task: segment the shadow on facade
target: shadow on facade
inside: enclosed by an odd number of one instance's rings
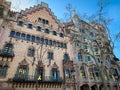
[[[89,90],[89,85],[87,84],[85,84],[81,86],[80,89],[81,90]]]

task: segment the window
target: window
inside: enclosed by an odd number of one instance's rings
[[[80,68],[80,76],[84,78],[84,79],[87,78],[85,72],[85,68],[86,67],[82,66]]]
[[[84,49],[88,49],[88,46],[86,45],[84,45]]]
[[[52,40],[49,40],[49,45],[52,45]]]
[[[63,33],[60,33],[60,37],[63,37]]]
[[[21,36],[22,39],[25,39],[26,35],[27,34],[22,33]]]
[[[23,21],[19,21],[18,24],[18,26],[23,26]]]
[[[63,45],[63,48],[67,48],[67,46],[65,42]]]
[[[63,48],[63,43],[60,43],[60,47]]]
[[[70,77],[70,70],[68,69],[65,70],[65,75],[66,77]]]
[[[48,33],[49,35],[49,29],[45,29],[45,33]]]
[[[28,54],[26,55],[34,57],[35,54],[35,50],[33,49],[28,49]]]
[[[32,36],[31,38],[32,42],[35,42],[35,36]]]
[[[56,41],[53,41],[53,45],[56,46]]]
[[[36,30],[39,31],[41,31],[41,27],[39,26],[37,26]]]
[[[48,45],[48,39],[46,39],[44,40],[46,45]]]
[[[68,54],[66,52],[64,55],[64,60],[69,60],[70,59]]]
[[[44,38],[41,38],[41,39],[40,43],[44,43]]]
[[[8,43],[6,44],[5,44],[3,49],[2,50],[2,55],[7,56],[13,56],[14,55],[13,50],[13,45],[14,44]]]
[[[48,59],[53,59],[53,52],[48,52]]]
[[[40,18],[38,18],[38,22],[41,22],[42,19]]]
[[[33,28],[32,24],[28,24],[27,28],[32,29]]]
[[[24,80],[28,79],[29,68],[28,70],[27,66],[22,66],[22,65],[18,67],[16,73],[15,78]]]
[[[86,62],[91,61],[91,60],[90,56],[85,56],[85,60]]]
[[[59,80],[60,76],[60,74],[58,70],[56,69],[52,69],[51,72],[51,80],[54,81]]]
[[[43,20],[42,18],[42,23],[45,24],[46,23],[44,18]]]
[[[49,22],[50,21],[46,20],[46,24],[49,24]]]
[[[40,37],[36,37],[36,42],[39,43],[40,41]]]
[[[94,52],[98,52],[98,48],[93,49],[96,51]]]
[[[15,37],[20,38],[20,33],[18,32],[17,31]]]
[[[80,53],[78,53],[78,60],[81,61],[82,61],[82,54]]]
[[[56,42],[56,46],[59,47],[59,42]]]
[[[7,66],[4,66],[0,65],[0,77],[5,77],[7,72]]]
[[[57,35],[56,31],[53,31],[53,35]]]
[[[26,40],[30,41],[31,36],[29,35],[27,35],[26,38]]]
[[[36,81],[36,78],[39,82],[40,81],[44,80],[45,72],[44,74],[44,69],[42,68],[37,68],[35,71],[34,77]]]
[[[12,37],[14,37],[15,33],[15,31],[11,31],[9,36]]]

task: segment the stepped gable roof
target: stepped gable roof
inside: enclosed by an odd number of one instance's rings
[[[19,14],[18,13],[18,18],[22,18],[20,17],[25,16],[27,15],[35,12],[35,11],[39,11],[41,9],[45,8],[56,22],[59,23],[60,22],[51,10],[48,6],[49,5],[43,2],[41,2],[41,3],[33,7],[28,8],[30,9],[26,8],[25,10],[21,10]]]

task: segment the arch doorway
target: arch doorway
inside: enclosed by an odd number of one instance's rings
[[[89,90],[89,85],[87,84],[85,84],[81,86],[80,89],[81,90]]]

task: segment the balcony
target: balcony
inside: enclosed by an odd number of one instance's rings
[[[34,76],[28,75],[22,75],[24,76],[18,75],[16,74],[14,78],[11,80],[14,82],[24,82],[22,83],[26,82],[30,82],[35,83],[38,81],[40,83],[62,83],[63,81],[61,77],[57,78],[51,78],[51,76],[46,76],[40,79],[41,80],[36,80],[38,79]]]
[[[88,49],[86,49],[83,51],[87,54],[89,54],[90,50]]]
[[[4,52],[4,50],[0,50],[0,56],[7,57],[14,57],[15,56],[13,51],[9,52]]]
[[[101,36],[97,36],[97,40],[101,40],[103,38]]]
[[[83,42],[83,44],[88,44],[88,40],[86,39],[84,39]]]
[[[96,56],[100,56],[100,53],[98,52],[94,52],[95,57]]]
[[[93,42],[92,45],[93,47],[97,47],[97,43],[95,42]]]

